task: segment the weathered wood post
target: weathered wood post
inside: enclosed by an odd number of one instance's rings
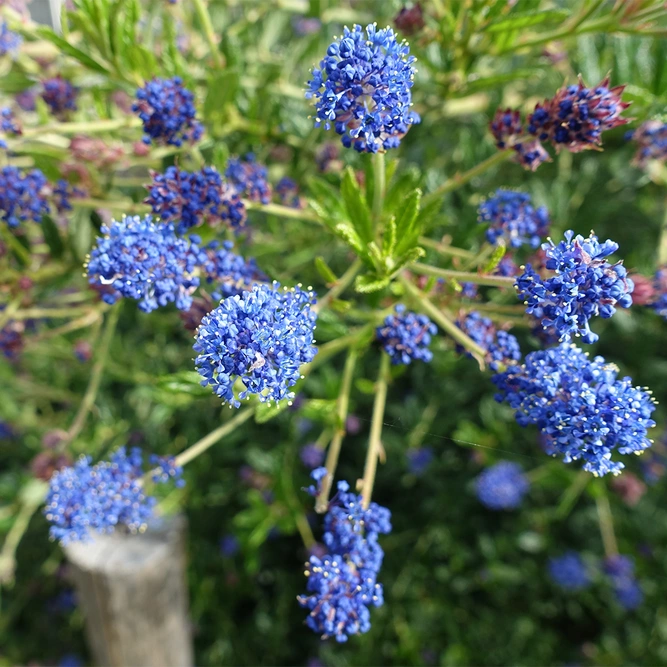
[[[130,535],[119,533],[96,536],[90,543],[73,543],[64,549],[72,568],[72,576],[85,618],[87,636],[94,661],[97,665],[116,667],[189,667],[194,664],[188,613],[188,600],[185,563],[185,542],[186,522],[182,515],[155,520],[143,535]]]

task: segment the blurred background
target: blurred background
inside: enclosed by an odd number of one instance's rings
[[[667,398],[667,321],[638,305],[596,325],[601,341],[591,349],[652,390],[659,402],[653,451],[628,463],[623,482],[581,480],[579,469],[543,454],[535,429],[517,427],[511,409],[495,402],[488,375],[440,339],[433,363],[413,366],[396,375],[389,391],[384,442],[388,460],[379,471],[373,498],[392,510],[394,531],[383,540],[385,605],[373,612],[373,630],[342,645],[318,640],[305,626],[296,598],[304,588],[303,563],[308,557],[298,530],[304,516],[318,539],[321,525],[301,487],[308,486],[308,461],[303,448],[321,436],[321,412],[310,404],[285,412],[267,425],[249,423],[186,468],[187,485],[166,498],[167,507],[182,509],[188,519],[187,573],[197,665],[667,665],[667,520],[663,428]],[[307,180],[328,142],[332,160],[326,176],[335,183],[343,163],[362,169],[361,157],[337,145],[335,135],[314,129],[302,91],[310,71],[346,22],[390,24],[409,39],[419,65],[412,97],[423,122],[411,129],[400,147],[401,169],[412,169],[426,191],[495,153],[487,125],[498,106],[516,106],[526,111],[580,74],[593,86],[611,70],[612,84],[629,83],[624,96],[637,123],[664,111],[667,98],[666,38],[617,30],[607,35],[602,18],[618,5],[641,12],[644,2],[596,2],[590,18],[565,35],[562,27],[574,10],[571,2],[400,2],[396,0],[210,1],[209,8],[227,66],[210,80],[201,59],[202,34],[186,0],[173,4],[157,0],[142,2],[145,40],[159,53],[167,22],[173,21],[193,77],[199,81],[198,102],[220,158],[252,151],[267,165],[273,181],[287,174],[308,194]],[[430,236],[436,240],[447,234],[459,248],[478,249],[485,229],[476,222],[479,202],[498,187],[521,188],[551,212],[554,239],[567,229],[615,240],[629,270],[652,277],[666,207],[667,189],[630,163],[635,149],[621,127],[604,135],[604,152],[561,154],[532,174],[511,163],[488,172],[448,196]],[[173,455],[219,425],[220,402],[208,392],[188,391],[166,380],[192,365],[191,337],[174,310],[147,317],[126,303],[93,415],[74,453],[102,454],[126,443]],[[87,386],[91,361],[76,354],[77,336],[27,348],[18,363],[0,362],[0,536],[10,530],[15,500],[32,477],[47,434],[62,427]],[[30,520],[17,551],[15,579],[0,592],[0,664],[71,665],[89,662],[83,631],[84,621],[60,547],[49,541],[45,518],[38,511]],[[268,216],[254,234],[252,251],[266,272],[287,282],[317,280],[310,250],[319,230]],[[608,493],[619,551],[634,558],[644,601],[633,611],[620,605],[600,564],[604,556],[595,498]],[[367,354],[357,372],[338,478],[354,480],[363,468],[377,360]],[[531,489],[520,510],[491,512],[476,499],[473,481],[487,465],[501,460],[517,461],[530,477]],[[569,550],[579,551],[591,571],[592,585],[579,592],[566,592],[549,577],[548,560]],[[304,396],[330,402],[338,395],[343,359],[335,358],[307,380]],[[528,328],[514,327],[525,352],[539,347]],[[350,262],[342,245],[327,259],[337,270]],[[28,5],[36,20],[49,21],[46,1]],[[323,322],[317,333],[323,340],[340,335],[335,323]],[[8,77],[0,88],[7,99],[16,92]],[[93,90],[98,83],[90,73],[81,80]],[[139,202],[141,189],[122,191]]]

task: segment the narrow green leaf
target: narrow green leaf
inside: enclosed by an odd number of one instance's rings
[[[488,262],[484,266],[482,272],[485,273],[492,273],[499,264],[506,252],[506,247],[503,245],[499,245],[495,247],[495,248]]]
[[[360,293],[370,293],[378,291],[388,286],[390,282],[390,277],[379,277],[374,274],[365,274],[356,278],[355,283],[355,290]]]
[[[352,168],[348,167],[345,171],[342,181],[341,188],[341,195],[348,215],[351,222],[360,238],[366,242],[370,242],[373,237],[373,229],[370,211],[365,199],[362,194],[354,172]]]
[[[387,222],[384,233],[382,247],[383,258],[392,257],[396,248],[397,238],[397,229],[396,218],[392,215]]]
[[[338,278],[331,269],[326,262],[323,257],[319,256],[314,259],[315,267],[319,274],[327,284],[331,284],[336,282]]]
[[[72,45],[55,33],[50,28],[44,27],[38,27],[35,31],[39,36],[57,46],[66,54],[75,59],[88,68],[103,74],[109,75],[109,69],[101,64],[85,53]]]
[[[484,31],[493,33],[518,30],[533,26],[560,23],[570,17],[571,12],[566,9],[552,9],[554,10],[534,11],[516,13],[487,25]]]
[[[422,226],[419,216],[419,212],[422,193],[420,189],[417,188],[408,195],[397,209],[396,214],[396,225],[398,241],[396,251],[399,254],[403,254],[416,245]]]
[[[349,223],[339,223],[335,228],[336,233],[361,256],[368,258],[368,252],[356,231]]]
[[[41,227],[44,239],[50,250],[51,257],[55,259],[62,257],[65,247],[59,231],[51,216],[46,215],[42,217],[41,223]]]

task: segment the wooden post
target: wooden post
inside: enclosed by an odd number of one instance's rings
[[[189,618],[184,546],[186,523],[183,516],[156,519],[142,535],[131,535],[119,533],[95,536],[91,542],[70,544],[65,550],[72,569],[72,576],[85,618],[87,636],[95,664],[106,667],[189,667],[194,664]]]

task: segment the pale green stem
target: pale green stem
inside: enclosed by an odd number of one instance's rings
[[[371,324],[358,328],[351,333],[328,342],[318,347],[318,352],[314,359],[310,363],[306,364],[302,367],[302,374],[307,375],[326,361],[340,352],[358,343],[365,336],[370,334],[376,326],[373,322]]]
[[[333,483],[343,439],[346,434],[345,428],[349,405],[349,399],[353,375],[358,355],[356,348],[351,348],[348,353],[344,368],[340,393],[337,404],[337,427],[327,453],[326,464],[327,473],[321,482],[321,489],[316,501],[315,508],[316,512],[323,513],[327,511],[330,491]]]
[[[485,359],[486,352],[466,334],[446,315],[440,310],[407,278],[402,274],[399,279],[406,289],[407,292],[416,300],[419,305],[421,310],[432,319],[452,338],[469,352],[470,352],[483,370],[485,366]]]
[[[255,413],[255,406],[244,409],[231,419],[185,450],[175,457],[175,466],[181,466],[185,465],[203,453],[213,445],[224,437],[231,433],[239,426],[248,420]]]
[[[422,207],[426,206],[444,195],[457,189],[479,175],[491,168],[511,158],[515,153],[513,149],[507,149],[493,154],[493,155],[469,170],[461,174],[456,174],[451,178],[446,181],[434,191],[423,198]]]
[[[74,420],[67,432],[67,437],[63,442],[63,446],[75,440],[83,428],[87,417],[95,402],[101,382],[111,343],[116,327],[120,312],[121,303],[117,303],[110,311],[102,335],[95,363],[91,372],[89,384]]]
[[[515,282],[515,277],[484,275],[476,273],[445,269],[434,267],[420,263],[414,263],[409,266],[409,270],[415,273],[423,275],[430,275],[458,281],[488,286],[505,287],[513,287]]]
[[[658,252],[658,265],[661,266],[667,264],[667,198],[665,201],[665,208],[663,221],[661,229]]]
[[[596,499],[597,510],[598,514],[601,535],[605,553],[607,557],[618,555],[618,548],[614,530],[613,518],[608,498],[604,488],[604,492],[599,494]]]
[[[0,331],[4,328],[6,324],[14,318],[15,313],[17,313],[19,309],[21,301],[20,296],[8,304],[4,310],[0,311]]]
[[[219,69],[223,68],[224,62],[220,52],[216,36],[208,9],[207,4],[205,0],[193,0],[194,6],[210,49],[215,65]]]
[[[580,471],[577,475],[572,483],[563,494],[555,513],[557,518],[562,519],[566,517],[570,512],[579,497],[587,485],[591,480],[591,475],[585,471]]]
[[[375,385],[375,395],[368,448],[364,471],[362,487],[362,505],[366,510],[369,506],[372,494],[378,461],[382,450],[381,439],[389,377],[390,357],[384,352],[382,352],[379,372],[377,381]]]
[[[18,320],[60,318],[66,318],[82,316],[90,312],[92,307],[86,306],[84,307],[58,308],[32,308],[19,310],[13,315],[13,319]]]
[[[419,240],[420,245],[430,248],[443,255],[448,256],[459,257],[465,259],[471,259],[475,258],[475,253],[439,242],[425,237],[420,237]]]
[[[23,129],[22,136],[27,138],[45,134],[52,132],[60,134],[89,134],[101,132],[113,131],[124,128],[132,128],[141,127],[141,119],[130,116],[121,118],[115,119],[105,119],[92,121],[72,122],[68,122],[51,125],[44,125],[37,127],[28,127]]]
[[[373,167],[374,183],[372,212],[375,225],[377,226],[381,218],[385,195],[386,185],[386,179],[385,158],[384,153],[379,152],[373,155]]]
[[[242,200],[248,210],[255,210],[280,217],[318,223],[322,224],[320,218],[313,212],[309,210],[298,209],[284,206],[277,204],[263,204],[247,200]]]
[[[71,321],[62,326],[47,330],[37,336],[30,339],[31,344],[39,342],[61,335],[85,328],[94,324],[102,317],[102,311],[99,309],[88,312],[85,316]]]
[[[351,284],[362,265],[361,259],[357,258],[350,266],[346,272],[337,280],[333,286],[314,307],[313,310],[318,313],[325,308],[344,291]]]

